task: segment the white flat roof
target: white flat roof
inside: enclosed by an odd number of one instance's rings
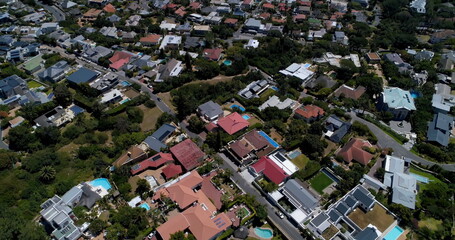
[[[306,219],[308,215],[299,208],[297,209],[290,214],[290,215],[296,222],[300,224],[302,222]]]
[[[269,193],[269,196],[272,197],[273,200],[277,202],[277,201],[283,197],[285,196],[280,192],[277,190],[271,193]]]
[[[289,160],[282,161],[276,157],[274,156],[276,155],[271,155],[268,157],[282,169],[290,176],[291,175],[297,171],[300,169],[296,166]]]

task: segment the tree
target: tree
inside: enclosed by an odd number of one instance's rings
[[[258,204],[260,205],[256,206],[256,217],[261,221],[265,220],[265,218],[266,220],[268,215],[267,210],[264,205]]]
[[[374,175],[375,177],[381,181],[383,181],[385,172],[385,169],[381,167],[382,168],[378,168]]]
[[[44,229],[44,227],[39,225],[34,222],[28,222],[26,225],[21,228],[20,233],[17,239],[20,240],[42,240],[49,239],[48,235],[47,234]]]
[[[188,52],[187,54],[186,52],[185,57],[185,63],[187,71],[192,71],[191,57]]]
[[[89,230],[96,236],[102,232],[107,226],[107,224],[106,222],[102,220],[97,218],[90,223]]]
[[[276,183],[272,182],[267,182],[264,187],[264,189],[265,191],[271,193],[269,192],[273,192],[278,189],[278,185]]]
[[[327,145],[327,143],[325,140],[321,139],[319,135],[309,134],[303,138],[301,145],[301,149],[307,154],[312,154],[314,153],[318,155],[322,154],[324,150]]]
[[[45,146],[53,145],[54,144],[58,143],[60,136],[60,130],[58,127],[54,126],[51,126],[47,127],[42,127],[38,128],[35,130],[35,134],[39,141]]]
[[[141,195],[150,191],[150,186],[147,181],[148,180],[143,179],[139,179],[137,183],[137,187],[135,191],[136,193]]]
[[[56,170],[51,166],[45,166],[40,169],[39,176],[40,180],[44,182],[50,182],[55,178],[56,174]]]
[[[136,107],[131,107],[127,109],[126,112],[129,120],[134,123],[142,123],[144,115],[144,113],[140,108]]]
[[[37,140],[36,136],[32,133],[32,129],[24,125],[20,125],[10,130],[8,136],[9,145],[10,149],[17,151],[19,151],[30,150],[28,146],[37,141]]]
[[[71,104],[73,100],[72,95],[67,86],[68,85],[61,83],[63,84],[57,84],[53,91],[54,93],[54,99],[57,103],[58,104],[64,107],[65,107]]]
[[[200,118],[196,116],[192,116],[188,121],[189,125],[189,129],[193,132],[198,133],[202,132],[204,130],[204,126],[205,124]]]
[[[172,234],[171,233],[170,240],[195,240],[196,238],[190,233],[186,234],[182,231],[179,231]]]
[[[197,59],[195,62],[195,66],[197,70],[196,75],[199,79],[208,79],[212,78],[216,76],[220,73],[220,67],[217,62],[211,61],[204,59]]]

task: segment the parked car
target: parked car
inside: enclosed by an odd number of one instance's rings
[[[275,213],[282,219],[284,219],[284,214],[282,212],[278,211]]]

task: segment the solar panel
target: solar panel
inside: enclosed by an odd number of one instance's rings
[[[161,158],[161,156],[159,155],[157,155],[151,158],[154,162],[155,161]]]
[[[160,141],[161,141],[165,138],[170,134],[170,131],[168,130],[164,132],[158,139]]]
[[[281,153],[277,153],[275,156],[282,162],[286,161],[287,160]]]

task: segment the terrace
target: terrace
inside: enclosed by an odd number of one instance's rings
[[[348,218],[353,221],[356,225],[362,229],[366,228],[369,224],[373,225],[377,227],[379,231],[384,232],[395,220],[393,215],[389,214],[387,210],[379,204],[375,204],[371,211],[365,212],[359,208],[356,209],[348,215]]]

